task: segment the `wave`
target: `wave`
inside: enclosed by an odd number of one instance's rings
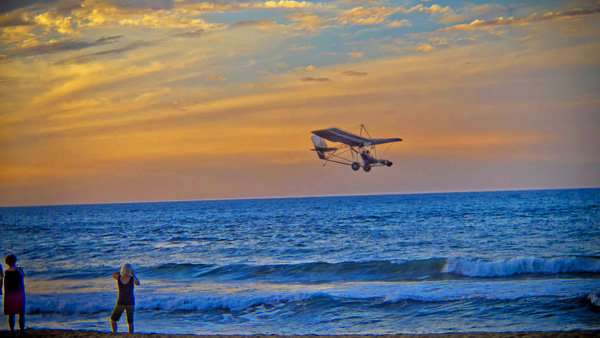
[[[396,281],[419,280],[430,278],[434,276],[441,277],[442,269],[446,263],[446,259],[429,259],[403,262],[377,261],[329,263],[321,262],[297,264],[265,265],[249,265],[241,264],[221,266],[213,266],[201,264],[166,264],[147,269],[143,272],[153,277],[166,277],[184,274],[194,278],[202,278],[222,280],[266,280],[272,282],[299,282],[322,283],[337,281]]]
[[[295,264],[263,265],[237,264],[220,266],[216,265],[186,263],[182,264],[172,263],[149,267],[136,268],[136,273],[142,278],[169,280],[194,279],[204,279],[218,281],[254,281],[258,280],[276,283],[307,283],[312,284],[338,282],[380,281],[384,282],[409,281],[429,281],[468,278],[504,278],[513,277],[517,278],[522,275],[575,275],[600,273],[600,257],[558,257],[550,258],[520,257],[509,259],[492,261],[459,257],[457,258],[439,258],[405,261],[374,261],[329,263],[321,262]],[[30,275],[42,279],[89,279],[102,278],[114,272],[114,268],[99,267],[87,271],[75,272],[68,270],[33,271]]]
[[[595,279],[553,280],[525,280],[503,281],[468,280],[443,281],[418,283],[412,282],[357,282],[320,285],[300,285],[294,284],[277,286],[278,290],[255,283],[248,285],[236,285],[235,293],[219,293],[203,291],[190,292],[189,285],[156,287],[144,292],[136,292],[136,309],[146,311],[187,312],[204,312],[221,311],[243,314],[262,309],[277,309],[278,313],[300,309],[322,311],[327,308],[351,307],[355,305],[361,308],[410,303],[482,302],[493,301],[513,302],[522,299],[545,298],[559,302],[569,299],[578,299],[594,293],[600,283]],[[38,294],[27,295],[27,314],[57,313],[66,315],[79,314],[94,314],[112,311],[116,298],[116,292],[97,292],[93,293],[57,293],[44,295]],[[589,298],[592,303],[597,300]]]
[[[600,298],[597,294],[591,293],[593,294],[588,294],[586,298],[587,298],[592,305],[598,308],[600,308]]]
[[[445,273],[452,273],[470,277],[505,277],[526,274],[551,274],[549,275],[572,273],[600,273],[600,259],[593,257],[566,257],[546,258],[524,257],[489,262],[465,258],[454,258],[448,259],[443,271]]]
[[[238,312],[261,306],[268,307],[274,307],[286,304],[290,302],[300,302],[309,300],[316,297],[328,296],[319,292],[303,292],[299,291],[284,293],[227,295],[211,294],[200,294],[196,295],[184,294],[168,294],[137,296],[135,310],[164,311],[193,311],[224,310]],[[116,297],[114,293],[106,293],[102,294],[63,294],[55,296],[28,296],[26,314],[41,314],[56,313],[68,315],[77,314],[94,314],[112,311],[114,307]]]
[[[435,280],[469,277],[489,278],[517,276],[527,274],[540,274],[547,275],[600,273],[600,258],[592,257],[561,257],[549,258],[520,257],[511,259],[492,261],[464,258],[435,258],[422,260],[402,261],[376,261],[332,263],[318,262],[314,263],[271,265],[247,265],[243,264],[220,266],[185,264],[168,264],[151,268],[146,272],[152,276],[161,277],[176,276],[184,273],[193,278],[204,278],[222,280],[266,280],[272,282],[298,282],[321,283],[336,281],[342,282],[357,281],[412,281]]]

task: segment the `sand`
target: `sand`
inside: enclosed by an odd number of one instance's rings
[[[144,338],[238,338],[323,338],[552,338],[583,338],[600,337],[600,330],[594,331],[543,332],[473,333],[435,334],[422,334],[374,335],[302,335],[292,336],[264,335],[182,335],[156,334],[132,334],[122,333],[114,334],[105,332],[83,331],[59,330],[27,330],[28,337],[81,338],[85,337],[98,338],[121,337]],[[1,331],[0,337],[11,337],[8,331]],[[14,337],[19,337],[18,332]]]

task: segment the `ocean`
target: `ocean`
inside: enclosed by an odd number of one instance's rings
[[[136,305],[135,320],[136,332],[196,334],[365,334],[600,330],[600,309],[594,296],[600,294],[600,189],[520,191],[263,199],[0,208],[0,255],[15,253],[26,274],[26,326],[32,328],[74,329],[110,331],[109,317],[117,298],[116,283],[110,276],[124,263],[131,263],[142,284],[135,289]],[[119,331],[127,331],[124,315],[119,323]]]

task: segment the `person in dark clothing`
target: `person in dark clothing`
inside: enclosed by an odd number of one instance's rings
[[[4,314],[8,316],[8,322],[11,333],[14,334],[15,319],[15,315],[19,314],[19,326],[21,335],[26,335],[24,328],[25,297],[24,282],[24,273],[22,268],[16,267],[16,263],[17,259],[15,255],[10,254],[5,257],[5,263],[9,266],[4,275]]]
[[[139,287],[140,283],[138,279],[134,274],[131,264],[124,264],[121,269],[121,273],[117,272],[111,276],[117,281],[118,289],[118,297],[117,302],[111,316],[111,328],[113,333],[117,333],[117,323],[125,310],[128,324],[128,333],[134,333],[134,328],[133,315],[135,302],[134,295],[134,285]]]

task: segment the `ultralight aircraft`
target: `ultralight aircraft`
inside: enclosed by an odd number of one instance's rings
[[[329,162],[352,166],[351,167],[355,172],[362,167],[365,172],[369,172],[372,167],[381,166],[391,167],[393,163],[391,161],[377,158],[376,146],[378,145],[402,141],[402,139],[398,138],[376,139],[371,137],[364,125],[361,125],[360,136],[335,127],[313,131],[312,141],[315,148],[310,150],[316,151],[319,158],[325,161],[324,166]],[[328,146],[325,140],[336,143],[339,144],[332,147]]]

